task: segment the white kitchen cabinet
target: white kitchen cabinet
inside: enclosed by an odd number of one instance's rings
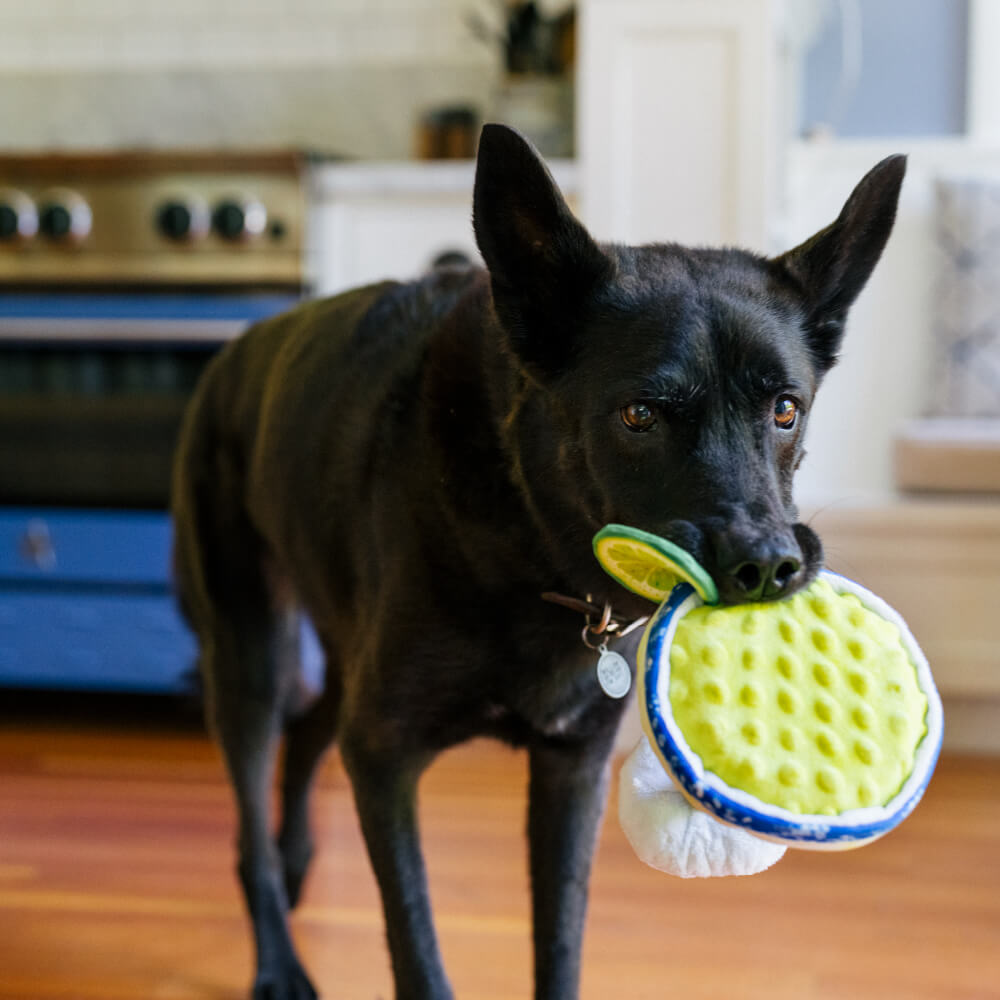
[[[479,262],[472,226],[472,196],[476,165],[465,162],[330,164],[314,172],[308,241],[309,266],[315,291],[328,295],[359,285],[388,278],[409,280],[425,272],[437,256],[449,251],[460,251]],[[550,164],[557,181],[572,202],[575,190],[575,166],[567,161]]]
[[[577,78],[577,125],[582,217],[599,238],[634,243],[665,241],[699,244],[736,244],[762,250],[768,248],[779,158],[779,104],[776,91],[780,60],[777,0],[581,0],[580,11],[580,53]]]

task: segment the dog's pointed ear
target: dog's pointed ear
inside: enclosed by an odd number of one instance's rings
[[[557,373],[565,364],[575,311],[601,282],[608,280],[615,270],[611,259],[604,254],[570,210],[544,163],[529,142],[514,130],[502,125],[486,124],[480,138],[475,182],[473,219],[477,243],[490,273],[495,308],[516,352],[529,363],[549,373]]]
[[[810,348],[822,374],[835,363],[843,335],[848,310],[865,285],[879,259],[893,227],[899,195],[906,168],[906,155],[893,155],[881,161],[860,181],[846,202],[837,220],[802,244],[772,261],[779,274],[798,288],[805,302]]]

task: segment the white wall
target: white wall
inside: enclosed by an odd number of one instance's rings
[[[893,490],[891,454],[893,435],[905,420],[924,414],[927,406],[935,356],[932,323],[937,268],[933,240],[933,180],[942,173],[987,173],[1000,177],[1000,146],[981,147],[957,139],[928,141],[877,140],[793,145],[790,155],[781,246],[771,250],[788,248],[833,220],[856,182],[880,159],[897,151],[910,154],[896,226],[881,262],[851,313],[841,361],[827,379],[810,420],[807,458],[797,476],[798,500],[809,506],[888,498]]]

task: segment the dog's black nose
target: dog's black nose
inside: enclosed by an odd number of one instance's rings
[[[728,603],[735,603],[776,599],[794,590],[802,575],[802,561],[800,553],[785,550],[771,554],[765,559],[747,560],[723,570],[719,584],[721,596]]]

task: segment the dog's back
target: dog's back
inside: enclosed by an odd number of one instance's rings
[[[418,437],[414,426],[429,338],[466,293],[485,282],[483,273],[470,268],[443,269],[409,284],[386,282],[306,304],[293,312],[260,322],[220,352],[206,371],[186,417],[175,466],[174,513],[178,531],[175,553],[177,585],[186,614],[197,631],[212,630],[214,622],[202,619],[219,600],[244,602],[248,596],[239,585],[261,575],[261,562],[273,583],[278,565],[287,576],[300,548],[340,555],[343,583],[350,579],[350,553],[369,532],[376,489],[386,484],[385,468],[399,470],[412,460]],[[328,604],[329,577],[311,598]],[[348,612],[340,602],[337,615]],[[280,587],[271,598],[281,600]]]

